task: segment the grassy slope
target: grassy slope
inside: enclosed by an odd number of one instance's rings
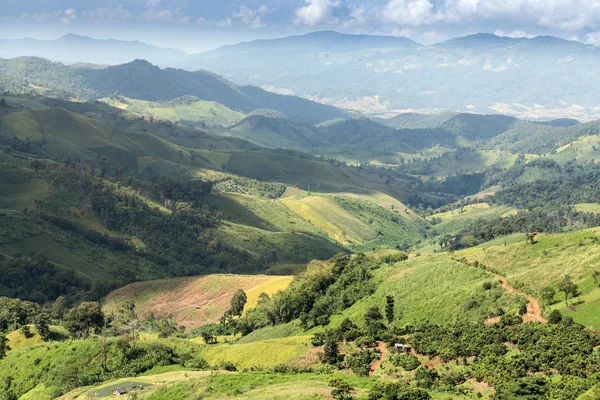
[[[470,260],[477,260],[505,275],[510,284],[523,286],[525,290],[537,297],[541,289],[546,286],[551,285],[556,289],[559,282],[565,274],[569,274],[583,294],[572,302],[583,302],[575,306],[576,310],[565,310],[564,296],[558,293],[555,297],[557,301],[552,307],[572,316],[577,322],[600,329],[600,314],[597,312],[600,306],[600,288],[595,287],[591,274],[597,269],[600,262],[600,245],[598,241],[600,237],[600,228],[586,230],[554,235],[541,235],[537,237],[538,243],[532,246],[525,244],[525,238],[522,234],[521,241],[505,246],[500,245],[489,247],[484,250],[480,248],[469,249],[456,253],[460,256],[464,255]]]
[[[135,301],[140,316],[146,316],[152,313],[161,319],[172,315],[179,324],[189,328],[208,323],[215,323],[229,307],[229,303],[236,290],[240,288],[247,292],[248,296],[247,307],[252,307],[256,304],[259,295],[263,292],[271,295],[287,287],[291,281],[292,277],[267,276],[261,275],[252,276],[232,275],[211,275],[202,277],[139,282],[128,285],[112,292],[107,296],[104,307],[107,313],[116,312],[120,305],[127,301]]]
[[[364,311],[371,306],[378,306],[383,313],[386,295],[392,295],[396,298],[395,307],[396,315],[402,315],[401,324],[407,324],[417,321],[428,320],[433,323],[446,324],[459,318],[475,321],[483,321],[496,307],[501,307],[507,312],[516,311],[518,307],[517,297],[497,287],[491,291],[484,291],[482,283],[493,281],[486,273],[477,269],[456,264],[445,255],[415,257],[406,262],[384,267],[375,271],[374,279],[378,287],[374,294],[361,300],[338,316],[332,318],[332,325],[338,325],[344,317],[348,317],[358,324],[362,325]],[[463,307],[470,297],[479,298],[480,306],[466,311]],[[494,293],[500,294],[501,298],[495,299]]]
[[[328,381],[334,377],[342,378],[356,388],[355,394],[363,396],[373,383],[369,379],[337,373],[333,375],[327,374],[306,374],[290,375],[259,373],[222,373],[214,374],[203,371],[195,372],[178,371],[139,377],[132,379],[123,379],[89,388],[77,389],[60,398],[62,400],[85,400],[87,392],[91,391],[103,395],[115,387],[122,387],[129,388],[132,382],[154,385],[143,392],[143,399],[154,400],[179,400],[195,398],[209,399],[240,398],[251,400],[294,400],[323,399],[328,398],[332,388],[328,386]],[[97,399],[110,399],[110,396],[101,396]]]
[[[454,234],[466,227],[467,227],[474,221],[481,218],[486,219],[492,219],[500,217],[504,217],[516,212],[516,209],[506,206],[491,206],[486,203],[482,203],[464,206],[462,214],[459,209],[432,215],[427,218],[429,220],[436,218],[442,219],[442,222],[434,226],[437,233],[441,235],[450,234]]]
[[[22,334],[21,329],[14,331],[7,335],[8,343],[10,349],[9,353],[18,351],[27,348],[40,345],[44,343],[37,331],[34,325],[30,325],[31,337],[27,338]],[[64,327],[60,326],[50,326],[50,332],[49,341],[61,341],[68,338],[68,333]]]
[[[323,231],[331,238],[343,244],[360,243],[376,238],[376,233],[373,228],[365,224],[332,202],[325,198],[318,196],[308,196],[297,198],[285,198],[281,202],[294,212]]]
[[[152,116],[154,119],[185,123],[193,126],[201,124],[211,126],[230,126],[240,121],[245,118],[245,114],[230,109],[218,103],[209,101],[193,101],[170,105],[159,102],[155,102],[125,98],[123,102],[117,99],[106,98],[100,100],[112,106],[147,116]]]

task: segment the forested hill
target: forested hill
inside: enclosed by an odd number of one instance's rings
[[[162,69],[144,60],[136,60],[126,64],[102,68],[85,66],[81,67],[73,67],[34,57],[24,57],[8,60],[0,60],[0,90],[16,93],[28,93],[38,91],[50,91],[55,95],[66,97],[72,96],[88,100],[107,97],[117,93],[130,98],[155,101],[166,100],[188,95],[197,97],[202,100],[214,101],[233,109],[248,112],[261,109],[270,109],[278,111],[287,117],[312,123],[317,123],[346,116],[344,112],[331,106],[324,105],[297,97],[274,94],[254,86],[238,86],[219,76],[206,71],[197,71],[193,72],[170,68]]]

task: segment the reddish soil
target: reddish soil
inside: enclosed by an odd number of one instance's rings
[[[528,301],[527,308],[527,313],[523,317],[523,322],[539,322],[543,323],[547,322],[543,317],[541,312],[541,308],[539,304],[535,298],[529,295],[521,290],[515,288],[508,284],[507,280],[502,276],[488,271],[484,271],[487,273],[497,278],[501,283],[502,287],[508,290],[523,296],[527,297]],[[489,325],[493,324],[499,321],[499,318],[490,318],[483,322]],[[464,265],[460,261],[459,264]]]
[[[115,147],[114,142],[113,144],[113,139],[120,130],[119,128],[118,130],[114,131],[111,136],[109,140],[111,145],[111,146]]]
[[[378,348],[381,352],[381,355],[379,359],[374,362],[371,366],[369,373],[369,376],[373,376],[375,371],[379,366],[384,359],[386,354],[386,343],[384,342],[379,342],[378,347]]]
[[[499,275],[490,273],[491,274],[498,278],[504,288],[515,293],[522,295],[527,297],[529,302],[527,305],[527,313],[523,317],[523,322],[538,322],[545,323],[546,321],[543,317],[541,312],[541,308],[539,304],[535,298],[520,290],[513,287],[508,284],[505,278]]]

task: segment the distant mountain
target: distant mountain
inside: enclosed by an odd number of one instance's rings
[[[125,64],[98,69],[84,66],[72,67],[38,58],[26,57],[9,60],[0,60],[0,91],[5,90],[12,92],[53,91],[55,95],[72,96],[88,100],[109,97],[116,93],[129,98],[153,101],[163,101],[185,96],[194,96],[201,100],[214,101],[224,105],[231,109],[247,112],[263,109],[276,110],[286,117],[315,124],[329,120],[344,117],[344,112],[334,107],[313,102],[302,98],[275,94],[256,87],[235,85],[219,76],[205,71],[191,72],[173,68],[162,69],[144,60],[138,60]],[[31,89],[31,85],[42,89]]]
[[[126,63],[136,59],[145,59],[153,63],[164,66],[183,61],[187,59],[189,55],[181,50],[159,47],[136,41],[124,41],[111,39],[107,40],[97,39],[72,34],[68,34],[54,40],[41,40],[28,38],[20,39],[0,39],[0,58],[10,58],[28,56],[40,57],[68,64],[83,63],[91,63],[105,65],[110,65]]]
[[[516,39],[487,34],[476,34],[426,46],[404,38],[341,34],[333,32],[319,32],[302,36],[257,41],[224,47],[197,55],[179,65],[187,69],[203,68],[219,73],[236,82],[261,86],[280,92],[291,93],[336,106],[389,116],[412,110],[488,113],[499,113],[535,120],[571,117],[588,120],[600,116],[597,107],[600,103],[595,93],[600,90],[600,82],[595,78],[600,72],[600,51],[593,46],[548,36]]]

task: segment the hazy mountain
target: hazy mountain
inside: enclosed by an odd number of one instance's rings
[[[20,39],[0,39],[0,58],[10,58],[26,56],[32,56],[41,57],[68,64],[83,63],[91,63],[107,65],[120,64],[137,59],[145,59],[160,66],[184,61],[189,55],[181,50],[158,47],[137,41],[104,40],[91,38],[72,34],[68,34],[54,40],[40,40],[28,38]]]
[[[162,69],[144,60],[138,60],[125,64],[98,69],[84,66],[72,67],[38,58],[25,57],[8,60],[0,60],[0,91],[5,90],[13,92],[52,91],[64,96],[72,96],[89,100],[107,97],[117,93],[126,97],[143,100],[158,101],[168,100],[188,95],[195,96],[199,99],[218,102],[232,109],[247,112],[263,109],[270,109],[278,111],[285,117],[312,123],[317,123],[345,116],[344,112],[331,106],[317,103],[299,97],[278,95],[253,86],[239,86],[227,81],[221,77],[206,71],[191,72],[172,68]],[[42,88],[32,90],[31,85]]]
[[[264,86],[272,90],[290,93],[347,108],[388,115],[395,110],[443,110],[486,113],[495,112],[533,119],[561,118],[566,116],[588,119],[598,116],[596,93],[600,88],[600,82],[594,78],[600,71],[600,52],[594,46],[547,36],[530,39],[524,38],[515,39],[487,34],[477,34],[427,46],[402,38],[339,34],[334,32],[319,32],[303,36],[251,42],[225,47],[197,55],[180,66],[188,69],[205,68],[221,74],[239,83]]]

